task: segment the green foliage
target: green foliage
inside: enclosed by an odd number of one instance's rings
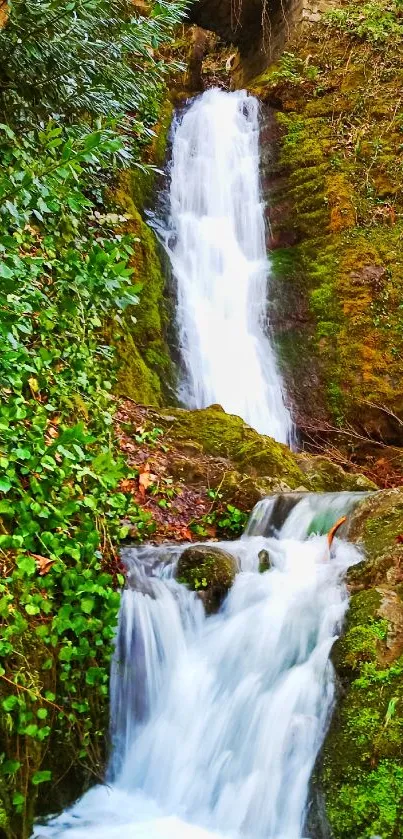
[[[309,59],[305,61],[293,53],[285,51],[281,56],[276,64],[276,68],[265,73],[256,80],[256,84],[259,85],[263,83],[278,84],[286,82],[295,85],[300,85],[307,81],[314,81],[318,73],[318,68],[309,63]]]
[[[64,124],[82,120],[81,131],[85,125],[94,127],[98,119],[118,119],[128,138],[149,136],[149,127],[155,123],[154,92],[160,87],[161,76],[168,71],[169,65],[158,58],[157,49],[167,38],[184,13],[185,3],[180,0],[159,0],[150,4],[150,12],[147,17],[137,14],[129,0],[21,0],[14,0],[10,7],[7,23],[0,33],[0,109],[9,124],[35,124],[51,116]]]
[[[155,427],[150,430],[143,430],[138,432],[134,437],[135,441],[140,444],[144,443],[151,446],[160,445],[160,438],[163,434],[163,430],[159,428]]]
[[[196,591],[200,588],[206,588],[208,587],[208,583],[206,578],[204,577],[200,580],[197,578],[195,578],[194,583],[194,588]]]
[[[336,835],[345,837],[345,839],[372,839],[375,835],[384,836],[396,836],[400,834],[394,832],[402,823],[402,816],[401,793],[403,781],[403,767],[397,763],[385,760],[379,763],[377,767],[368,775],[365,785],[359,789],[354,785],[344,784],[337,799],[337,810],[330,799],[328,806],[328,810]]]
[[[336,643],[335,652],[336,666],[343,677],[348,677],[350,685],[340,704],[324,749],[324,775],[327,811],[334,834],[345,839],[368,839],[376,835],[391,839],[399,835],[403,817],[401,746],[403,731],[403,661],[401,657],[388,664],[386,654],[391,624],[377,614],[382,599],[376,589],[365,589],[353,595],[347,621],[346,634]]]
[[[199,521],[191,523],[190,528],[197,536],[205,537],[209,535],[208,528],[214,527],[218,536],[224,539],[237,539],[242,535],[249,515],[232,504],[224,504],[221,502],[222,494],[217,490],[209,490],[207,494],[213,501],[213,506],[210,512],[201,517]]]
[[[105,317],[120,317],[126,306],[137,302],[128,262],[134,244],[129,237],[113,231],[105,215],[96,214],[82,187],[115,152],[120,140],[109,132],[97,132],[75,141],[63,139],[61,128],[50,122],[45,130],[20,138],[3,124],[0,147],[2,212],[0,224],[1,284],[0,334],[3,350],[1,360],[0,450],[1,454],[0,548],[7,568],[0,585],[0,676],[5,680],[2,706],[8,758],[15,740],[45,742],[51,734],[47,708],[55,706],[44,690],[51,670],[57,704],[57,727],[79,728],[80,758],[84,761],[94,747],[93,723],[89,714],[87,686],[102,699],[107,693],[110,648],[119,600],[113,575],[102,569],[120,535],[120,518],[129,519],[141,539],[149,530],[148,516],[132,505],[131,497],[115,491],[126,469],[115,453],[111,429],[112,417],[110,369],[112,361],[111,351],[100,343],[100,327]],[[25,806],[20,792],[30,780],[34,787],[51,779],[51,770],[4,761],[0,770],[7,778],[17,812]],[[37,574],[37,561],[51,561],[49,573],[41,579]]]
[[[114,354],[105,341],[105,323],[121,325],[126,309],[137,304],[140,285],[133,284],[131,262],[138,239],[106,193],[117,169],[129,156],[141,166],[138,152],[153,120],[162,94],[161,77],[168,68],[153,52],[181,18],[184,4],[155,2],[148,18],[136,15],[130,3],[91,0],[14,2],[0,35],[0,357],[0,683],[0,824],[9,837],[24,839],[30,834],[35,797],[42,786],[59,780],[71,763],[97,775],[102,768],[111,646],[119,602],[118,588],[123,584],[116,547],[129,529],[140,540],[153,531],[151,516],[132,502],[132,496],[118,490],[121,479],[131,477],[117,451],[112,429],[113,411]],[[52,772],[57,754],[57,778]]]
[[[351,2],[342,8],[330,10],[325,16],[325,20],[329,26],[375,44],[383,45],[387,40],[393,40],[397,43],[403,38],[403,5],[402,0],[371,0],[371,2],[364,3],[360,2]]]

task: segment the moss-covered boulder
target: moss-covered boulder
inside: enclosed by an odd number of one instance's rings
[[[203,601],[206,611],[210,613],[217,611],[233,582],[238,569],[236,559],[226,551],[213,545],[192,545],[183,552],[178,561],[176,576],[179,581],[185,584],[193,591],[198,591]]]
[[[220,406],[213,405],[208,408],[190,411],[181,409],[166,409],[158,413],[158,420],[162,428],[166,429],[166,438],[174,444],[177,449],[189,447],[189,443],[200,446],[204,454],[230,462],[236,469],[239,476],[248,476],[254,483],[254,488],[262,497],[272,491],[302,488],[315,491],[366,490],[375,488],[374,484],[363,476],[355,473],[349,474],[326,458],[292,453],[289,448],[267,436],[260,434],[249,426],[239,417],[225,413]],[[224,470],[223,485],[229,480],[228,471]],[[247,488],[251,490],[250,482],[245,481]]]
[[[157,409],[123,401],[116,416],[117,432],[131,465],[137,468],[138,462],[133,453],[132,437],[137,438],[139,427],[148,434],[157,428],[161,444],[157,459],[152,450],[143,455],[150,461],[151,470],[174,482],[177,491],[175,509],[179,507],[179,498],[192,497],[192,506],[198,497],[202,503],[204,517],[216,507],[211,494],[223,505],[232,505],[246,513],[250,513],[256,503],[272,493],[295,491],[356,491],[376,489],[375,485],[357,472],[348,473],[325,458],[291,452],[287,447],[249,427],[238,417],[227,414],[218,406],[192,411],[176,408]]]
[[[340,680],[340,697],[324,748],[319,775],[326,802],[327,815],[334,839],[368,839],[374,835],[385,839],[396,839],[403,834],[403,547],[403,489],[377,493],[365,499],[352,515],[349,528],[349,537],[361,546],[366,558],[350,570],[348,581],[351,592],[351,601],[344,634],[334,647],[334,661]]]

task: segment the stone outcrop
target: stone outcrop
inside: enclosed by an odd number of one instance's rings
[[[394,111],[401,86],[402,54],[398,39],[379,33],[379,42],[371,37],[370,21],[361,16],[362,3],[337,4],[339,17],[313,24],[289,42],[282,59],[254,80],[249,89],[270,106],[262,137],[263,171],[271,232],[269,244],[273,249],[272,319],[287,390],[295,405],[297,423],[309,433],[326,435],[326,427],[351,428],[365,439],[354,443],[365,455],[369,445],[365,438],[398,446],[402,443],[403,397],[401,370],[402,339],[401,310],[403,275],[400,254],[402,201],[398,173],[402,158],[401,131]],[[389,25],[399,26],[398,12],[390,12]],[[374,461],[385,457],[383,450],[371,451]],[[397,450],[392,452],[394,463],[401,472]]]
[[[238,569],[236,559],[227,551],[212,545],[193,545],[184,550],[178,561],[176,576],[179,581],[185,584],[192,590],[198,592],[203,602],[206,612],[210,614],[218,610],[234,580]]]
[[[242,83],[264,68],[271,61],[277,57],[292,33],[302,24],[316,22],[324,11],[334,5],[334,0],[234,0],[221,0],[217,3],[212,0],[201,0],[191,6],[190,19],[199,26],[217,33],[226,43],[231,43],[239,49],[241,62],[236,75],[238,83]]]
[[[357,508],[350,521],[349,538],[364,550],[363,561],[351,569],[348,576],[351,599],[344,635],[335,645],[333,656],[339,679],[339,700],[325,744],[318,774],[322,794],[325,798],[327,815],[333,839],[365,839],[370,836],[380,836],[384,839],[393,839],[401,835],[402,821],[403,756],[401,746],[403,731],[403,489],[378,492],[369,497]]]
[[[131,423],[125,423],[126,434],[135,433],[136,426],[162,429],[164,436],[166,473],[189,487],[205,487],[218,488],[223,497],[249,512],[257,501],[271,492],[295,490],[324,491],[356,490],[361,491],[376,489],[375,485],[364,476],[356,472],[347,473],[338,465],[323,457],[294,453],[286,446],[265,435],[261,435],[236,416],[226,414],[220,406],[213,405],[205,409],[191,411],[175,408],[154,409],[131,405],[127,415],[132,417]]]

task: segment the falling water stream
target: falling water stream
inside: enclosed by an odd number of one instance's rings
[[[269,265],[265,237],[264,209],[260,195],[259,172],[259,139],[258,100],[242,91],[228,93],[212,88],[196,99],[178,122],[174,132],[171,171],[169,224],[165,234],[166,245],[177,286],[177,325],[184,370],[180,390],[180,398],[187,407],[199,409],[218,402],[228,412],[240,416],[257,430],[283,442],[289,442],[292,425],[283,397],[282,385],[267,327]]]
[[[361,557],[352,545],[336,539],[330,559],[326,536],[316,534],[350,510],[361,496],[343,493],[332,495],[289,495],[265,500],[255,508],[244,537],[225,546],[237,559],[239,573],[218,615],[206,617],[200,598],[174,580],[175,565],[183,546],[129,548],[124,554],[130,584],[123,593],[112,673],[111,706],[113,751],[108,784],[91,789],[74,807],[46,825],[38,826],[34,836],[49,839],[224,839],[300,839],[304,834],[310,774],[325,734],[334,699],[333,669],[328,657],[346,611],[347,596],[343,580],[347,568]],[[269,553],[272,568],[260,574],[258,554],[263,549]]]
[[[239,573],[218,614],[206,617],[201,599],[175,580],[176,563],[184,546],[126,548],[123,558],[128,570],[128,584],[122,595],[111,680],[111,729],[112,751],[106,784],[94,787],[71,809],[35,827],[34,837],[44,839],[300,839],[307,835],[308,787],[314,764],[324,738],[334,702],[334,678],[329,656],[347,607],[347,594],[343,580],[348,567],[360,559],[357,549],[336,538],[330,555],[326,534],[336,520],[352,509],[362,495],[293,493],[265,499],[256,506],[242,539],[223,546],[235,556]],[[269,266],[266,257],[263,210],[259,192],[258,101],[242,92],[229,94],[212,89],[194,101],[178,123],[174,135],[170,193],[171,213],[166,242],[178,288],[177,320],[184,367],[180,397],[191,408],[218,402],[259,430],[287,442],[292,428],[266,326]],[[270,558],[269,569],[259,574],[259,554],[264,549]]]

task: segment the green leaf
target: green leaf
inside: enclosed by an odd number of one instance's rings
[[[12,710],[17,706],[19,702],[18,697],[14,695],[11,695],[7,697],[2,701],[2,706],[4,710],[8,712]]]
[[[36,571],[36,565],[35,561],[32,557],[26,556],[22,556],[17,559],[17,564],[18,568],[26,574],[32,576]]]
[[[39,770],[34,773],[31,780],[32,784],[36,786],[42,783],[50,781],[52,778],[52,772],[48,770]]]
[[[0,477],[0,492],[6,493],[10,490],[12,485],[10,481],[7,477]]]
[[[62,647],[59,652],[59,660],[68,662],[70,661],[73,654],[73,648],[69,646],[65,646],[67,647]]]
[[[28,615],[32,616],[37,614],[41,611],[40,610],[38,606],[31,603],[29,603],[25,605],[25,611],[26,611]]]
[[[0,501],[0,515],[6,515],[10,516],[14,515],[15,511],[15,507],[12,503],[12,502],[4,500],[5,501]]]
[[[30,459],[31,455],[31,452],[26,448],[16,448],[15,453],[16,457],[20,460],[26,460]]]
[[[97,667],[89,667],[86,673],[86,683],[89,685],[93,685],[97,684],[103,676],[103,672],[101,668]]]
[[[0,262],[0,278],[9,279],[13,276],[14,272],[7,266],[3,263],[5,262]]]
[[[95,602],[93,598],[83,598],[81,601],[81,607],[82,611],[86,614],[90,614],[93,610],[95,603]]]
[[[35,724],[30,724],[25,728],[24,733],[26,736],[35,737],[38,731],[38,726]]]
[[[5,761],[1,766],[2,774],[7,775],[14,775],[19,769],[21,765],[20,761],[11,759]]]
[[[48,701],[53,702],[55,701],[56,697],[54,693],[50,691],[46,691],[45,693],[45,697]]]
[[[15,807],[19,810],[23,806],[25,802],[25,798],[23,794],[19,792],[15,792],[13,796],[12,802],[14,807]]]

